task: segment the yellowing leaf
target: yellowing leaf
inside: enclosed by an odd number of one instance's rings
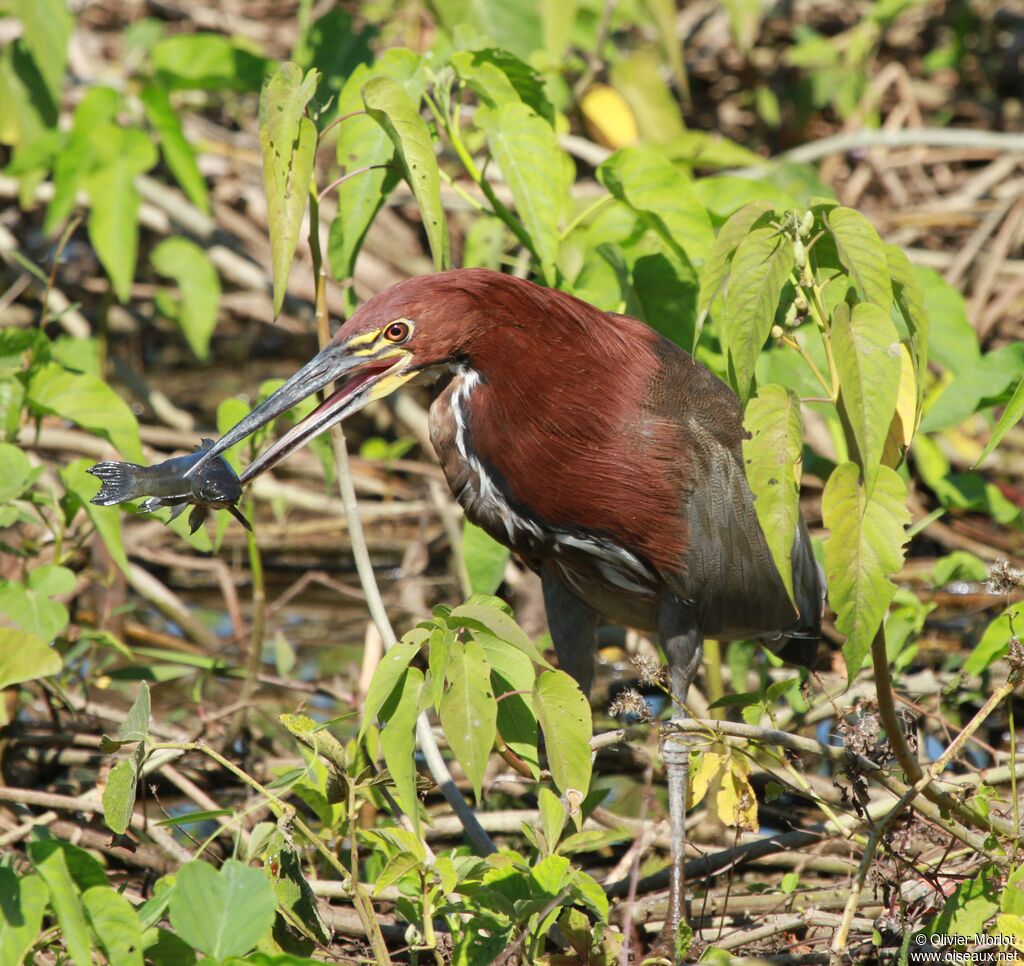
[[[900,376],[896,406],[882,454],[882,464],[895,468],[901,463],[906,449],[910,444],[916,431],[918,419],[917,404],[917,381],[910,352],[906,344],[900,343]]]
[[[633,112],[623,96],[615,89],[607,85],[597,84],[590,88],[581,100],[580,106],[588,132],[595,141],[613,150],[636,143],[639,136],[638,126]]]
[[[755,794],[745,770],[736,758],[730,757],[716,797],[716,810],[720,819],[724,824],[756,832],[759,828],[757,802]]]
[[[699,762],[695,770],[691,764],[691,773],[688,785],[687,808],[693,808],[706,796],[713,778],[721,769],[724,756],[715,752],[705,751],[699,758]]]

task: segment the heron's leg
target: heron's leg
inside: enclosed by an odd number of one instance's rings
[[[544,566],[541,573],[544,601],[549,627],[560,668],[576,680],[584,694],[589,697],[594,675],[599,615],[595,610],[575,595],[552,568]]]
[[[661,749],[666,766],[669,803],[671,856],[672,860],[668,914],[663,936],[673,956],[678,925],[685,917],[685,825],[687,805],[690,754],[693,742],[690,737],[679,735],[666,738]],[[701,661],[703,648],[703,638],[691,608],[677,597],[668,597],[662,602],[659,613],[659,628],[662,643],[669,665],[674,717],[685,716],[684,703]]]

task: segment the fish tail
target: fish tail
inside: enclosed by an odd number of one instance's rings
[[[106,506],[117,504],[133,498],[138,495],[135,488],[138,472],[143,468],[135,464],[115,461],[104,461],[94,465],[86,471],[103,481],[103,485],[100,490],[91,500],[92,504]]]

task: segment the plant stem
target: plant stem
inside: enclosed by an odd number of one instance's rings
[[[353,557],[370,614],[387,651],[398,641],[389,620],[375,576],[359,514],[356,494],[349,467],[348,453],[343,433],[339,426],[334,426],[331,432],[339,491],[344,506]],[[429,770],[466,831],[467,835],[477,850],[486,855],[497,851],[495,844],[480,824],[474,812],[455,783],[433,735],[428,715],[424,710],[417,719],[416,732],[420,747]],[[316,282],[316,317],[319,342],[322,349],[329,340],[329,325],[326,298],[326,275],[323,264],[318,235],[319,214],[316,187],[313,183],[310,189],[310,246]]]
[[[240,702],[248,704],[257,687],[263,646],[266,600],[264,575],[261,552],[254,531],[245,531],[250,569],[252,576],[252,622],[245,669],[245,675],[240,695]],[[251,498],[247,503],[249,519],[255,519]]]

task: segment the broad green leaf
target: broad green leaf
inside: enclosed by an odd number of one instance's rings
[[[895,303],[910,335],[909,348],[913,363],[913,372],[916,390],[914,396],[915,411],[914,427],[920,422],[920,415],[927,378],[925,374],[929,363],[931,325],[923,287],[921,283],[921,276],[902,249],[893,245],[884,245]],[[889,311],[891,307],[883,306],[883,311]]]
[[[246,866],[237,860],[228,859],[219,871],[204,861],[193,861],[178,869],[169,907],[170,921],[178,935],[192,946],[215,959],[231,956],[244,956],[269,932],[274,923],[276,902],[270,882],[260,870]]]
[[[160,79],[168,89],[255,92],[259,90],[269,61],[222,34],[197,32],[179,34],[161,39],[153,46],[149,60]]]
[[[979,466],[999,444],[1008,431],[1014,427],[1024,416],[1024,379],[1022,379],[1015,390],[998,421],[987,444],[981,454],[975,462],[974,467]]]
[[[428,127],[418,111],[418,101],[413,99],[402,84],[388,77],[376,77],[368,82],[362,89],[363,102],[369,116],[381,126],[392,142],[406,178],[416,199],[433,257],[435,270],[447,270],[451,264],[447,221],[440,195],[440,177],[432,139]]]
[[[643,215],[671,250],[682,255],[696,270],[702,266],[710,253],[714,240],[711,222],[706,210],[694,191],[691,181],[669,161],[650,149],[630,147],[621,149],[601,164],[597,171],[598,178],[611,194]]]
[[[16,498],[28,487],[32,480],[32,467],[24,451],[17,445],[6,443],[0,443],[0,503],[4,503]]]
[[[501,583],[510,554],[510,550],[489,536],[486,532],[465,520],[463,525],[462,536],[463,552],[472,592],[492,595]]]
[[[899,336],[887,311],[868,303],[857,303],[851,312],[843,302],[833,315],[831,329],[832,346],[840,385],[840,400],[851,428],[860,464],[869,492],[874,483],[875,474],[880,463],[889,427],[896,409],[901,371]]]
[[[312,941],[328,945],[332,936],[320,916],[315,895],[303,872],[302,863],[294,846],[285,843],[277,856],[276,867],[269,863],[265,868],[273,869],[273,885],[279,907],[290,923]]]
[[[75,461],[59,469],[59,475],[64,486],[70,495],[79,501],[99,534],[112,558],[124,574],[128,573],[129,565],[122,538],[122,511],[114,506],[98,506],[91,503],[91,498],[95,496],[102,484],[98,479],[86,471],[94,462],[86,457]]]
[[[30,842],[28,849],[33,866],[49,890],[51,902],[67,951],[76,966],[91,966],[91,960],[89,928],[84,913],[80,894],[70,872],[64,844],[51,840]]]
[[[929,925],[927,931],[934,935],[974,937],[982,933],[986,922],[999,908],[999,892],[997,875],[992,870],[986,869],[973,878],[961,882]]]
[[[836,207],[827,215],[827,223],[835,240],[841,261],[868,301],[883,309],[887,315],[894,299],[885,248],[876,230],[864,216],[850,208]]]
[[[144,680],[140,683],[138,692],[135,700],[118,732],[118,738],[124,742],[143,741],[148,737],[151,719],[151,697],[148,683]]]
[[[31,54],[35,66],[44,81],[51,100],[55,106],[61,103],[62,84],[67,58],[68,42],[74,27],[74,20],[68,9],[67,0],[10,0],[5,4],[6,10],[21,22],[23,41]]]
[[[540,818],[540,826],[544,836],[544,840],[548,847],[552,851],[557,847],[566,823],[567,815],[566,807],[562,800],[549,789],[545,787],[541,787],[538,793],[538,807]]]
[[[500,270],[506,244],[507,228],[500,218],[484,214],[473,221],[465,237],[462,264],[464,268],[481,267]]]
[[[724,311],[719,335],[727,351],[735,379],[737,392],[743,400],[749,395],[756,360],[769,335],[784,286],[788,280],[794,265],[793,247],[788,237],[769,227],[753,228],[742,240],[735,251],[726,290]]]
[[[618,60],[611,69],[610,78],[613,87],[622,94],[635,116],[643,141],[660,146],[666,145],[685,133],[679,102],[670,90],[661,72],[662,59],[653,48],[641,48]]]
[[[0,690],[15,684],[57,674],[62,670],[63,664],[60,654],[49,645],[45,639],[31,633],[6,627],[0,627]]]
[[[851,683],[861,666],[897,588],[888,577],[900,569],[904,557],[905,529],[911,521],[906,505],[906,485],[896,472],[885,466],[879,467],[873,490],[868,495],[856,464],[849,461],[838,467],[827,481],[822,503],[823,522],[831,532],[824,545],[825,567],[830,603],[837,614],[836,627],[847,639],[843,647],[848,676]]]
[[[147,84],[139,94],[148,120],[159,137],[161,152],[168,167],[188,198],[202,211],[208,214],[210,210],[209,197],[205,180],[198,166],[195,150],[185,137],[179,116],[172,106],[166,91],[158,84]]]
[[[572,790],[584,797],[589,789],[591,774],[591,759],[592,717],[589,703],[574,680],[563,671],[551,670],[540,674],[533,688],[533,702],[545,738],[548,761],[554,783],[565,794]]]
[[[553,127],[524,103],[508,102],[496,108],[479,108],[474,122],[486,136],[490,152],[511,192],[517,213],[530,238],[545,283],[551,286],[555,281],[555,265],[559,244],[558,224],[570,187],[564,153],[559,145]]]
[[[179,325],[195,355],[204,362],[209,356],[209,343],[216,325],[221,292],[219,276],[206,252],[194,242],[182,237],[172,237],[163,240],[151,251],[150,260],[156,272],[163,276],[173,278],[178,284],[179,292],[176,297],[166,292],[167,298],[158,299],[158,308]]]
[[[936,362],[957,375],[981,357],[977,334],[968,317],[966,304],[963,295],[934,270],[919,266],[913,266],[914,271],[922,291],[924,310],[930,322],[930,356]]]
[[[379,714],[384,723],[380,733],[380,743],[384,759],[395,786],[395,797],[418,831],[419,827],[419,807],[416,792],[416,768],[415,763],[416,725],[424,679],[423,673],[418,668],[408,667]]]
[[[535,774],[539,776],[538,724],[532,701],[532,691],[536,676],[536,666],[527,654],[490,634],[477,635],[492,670],[492,682],[497,696],[506,695],[498,701],[497,724],[498,732],[508,747],[525,762]]]
[[[33,874],[17,876],[11,868],[0,867],[0,962],[20,965],[36,942],[41,929],[44,911],[49,901],[49,890],[41,877]]]
[[[936,399],[929,403],[922,418],[920,428],[921,432],[932,432],[956,426],[979,410],[1008,401],[1011,391],[1024,376],[1024,342],[1012,342],[986,354],[961,370]]]
[[[142,929],[135,909],[126,898],[109,886],[96,886],[85,891],[82,896],[82,902],[89,920],[109,963],[120,966],[143,966],[143,949]]]
[[[524,0],[513,5],[503,0],[435,0],[430,4],[440,23],[449,34],[470,28],[494,42],[497,47],[511,51],[521,58],[527,59],[543,45],[542,10],[549,5],[537,0]]]
[[[83,186],[89,197],[88,234],[93,247],[109,277],[115,294],[123,304],[129,299],[136,266],[139,234],[138,216],[139,196],[134,184],[135,177],[152,168],[158,160],[156,150],[148,136],[139,130],[106,124],[95,131],[96,155],[94,166],[83,178]]]
[[[44,594],[31,590],[19,582],[13,581],[0,585],[0,614],[10,623],[24,631],[37,636],[45,641],[51,641],[63,632],[69,623],[69,613],[64,605],[52,600]]]
[[[796,605],[791,560],[799,517],[799,496],[802,462],[803,431],[799,399],[793,392],[778,385],[762,386],[748,405],[744,417],[744,425],[751,436],[742,442],[747,480],[755,499],[754,508],[774,561],[791,601]]]
[[[488,634],[521,650],[537,663],[546,668],[552,667],[526,634],[511,617],[497,607],[488,604],[468,602],[453,609],[448,616],[452,626],[469,628],[478,636]]]
[[[375,722],[381,708],[392,693],[409,664],[422,649],[422,640],[407,641],[403,639],[390,648],[382,657],[372,677],[363,705],[363,718],[359,733],[360,740],[365,736],[367,728]]]
[[[136,418],[127,404],[105,382],[94,376],[69,372],[59,365],[51,363],[37,370],[29,382],[27,401],[38,412],[57,415],[90,431],[106,437],[127,459],[141,463],[143,459]]]
[[[485,105],[492,108],[511,102],[523,102],[550,123],[554,123],[554,109],[546,94],[543,77],[528,64],[508,51],[494,48],[470,51],[460,51],[452,55],[451,64],[463,82],[467,84]]]
[[[496,734],[497,707],[490,683],[490,665],[479,642],[472,640],[463,645],[457,642],[453,647],[446,671],[449,686],[441,698],[439,713],[440,721],[447,741],[473,787],[477,801],[481,798],[482,781]]]
[[[111,88],[98,85],[89,88],[75,108],[72,130],[66,144],[55,160],[53,174],[54,194],[48,206],[43,226],[46,232],[52,232],[74,209],[84,176],[91,170],[102,150],[101,135],[114,121],[121,104],[121,93]]]
[[[750,232],[756,223],[773,210],[769,202],[755,201],[739,209],[723,224],[716,237],[700,275],[700,294],[698,304],[698,325],[702,324],[726,282],[737,249],[740,243]]]
[[[287,288],[288,279],[306,208],[314,169],[317,135],[315,124],[303,114],[316,89],[317,73],[310,70],[305,76],[297,65],[286,62],[267,80],[260,98],[260,140],[263,163],[263,181],[267,202],[273,266],[275,315],[280,312]]]
[[[1015,636],[1011,621],[1013,610],[1002,613],[990,622],[979,640],[963,665],[963,673],[979,675],[995,661],[1005,656],[1008,651],[1011,638]]]
[[[696,327],[698,284],[697,277],[692,267],[663,252],[642,255],[633,262],[631,286],[639,317],[656,331],[691,353],[699,334]]]
[[[338,210],[330,228],[328,244],[328,258],[333,276],[339,280],[350,278],[354,272],[355,260],[367,230],[385,198],[399,181],[396,168],[361,170],[371,165],[383,165],[393,159],[394,147],[385,129],[364,114],[348,118],[338,126],[337,159],[344,173],[362,172],[342,182],[337,188]],[[345,116],[364,109],[361,90],[372,76],[389,76],[403,84],[415,105],[419,104],[423,88],[421,59],[405,48],[391,48],[379,57],[372,67],[361,65],[355,69],[346,81],[339,96],[338,116]]]

